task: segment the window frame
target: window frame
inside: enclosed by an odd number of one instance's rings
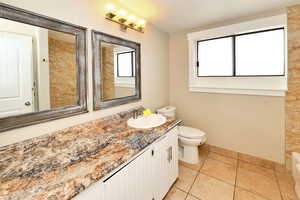
[[[285,51],[284,49],[283,54],[284,60],[283,65],[284,71],[283,69],[283,74],[279,75],[236,75],[236,37],[246,35],[256,34],[258,33],[274,31],[279,30],[283,30],[283,37],[284,47],[286,44],[285,37],[285,27],[278,27],[280,28],[275,28],[262,30],[256,31],[247,32],[239,34],[236,34],[218,37],[206,39],[204,40],[197,40],[196,43],[197,46],[196,51],[196,77],[234,77],[232,78],[237,77],[281,77],[286,75],[286,58]],[[198,54],[199,52],[198,50],[200,41],[201,42],[203,42],[213,40],[222,39],[224,38],[232,38],[232,48],[233,54],[232,52],[233,58],[232,59],[233,67],[232,65],[233,71],[232,70],[233,74],[232,76],[225,75],[219,76],[199,76],[199,58]]]
[[[135,66],[134,68],[134,64],[133,60],[134,62],[134,57],[133,55],[134,51],[127,51],[125,52],[117,53],[117,77],[120,78],[126,78],[131,77],[129,78],[135,77],[134,74],[135,74],[134,72]],[[126,54],[129,53],[131,54],[131,76],[120,76],[119,73],[119,55],[122,54]]]

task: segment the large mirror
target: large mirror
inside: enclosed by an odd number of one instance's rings
[[[85,50],[85,28],[66,23],[9,6],[4,4],[0,4],[0,130],[4,130],[49,120],[86,112],[85,69],[86,65]]]
[[[94,109],[96,110],[131,102],[141,99],[140,84],[140,44],[113,36],[108,35],[100,32],[92,31],[93,45],[93,53],[94,75]]]

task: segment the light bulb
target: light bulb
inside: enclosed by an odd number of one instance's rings
[[[138,21],[138,25],[141,27],[145,27],[146,21],[142,19],[141,19],[139,20]]]
[[[127,21],[126,16],[126,11],[122,10],[118,10],[117,15],[118,15],[117,18],[118,16],[118,21],[123,24],[124,23]]]
[[[128,18],[128,22],[132,22],[131,23],[135,22],[136,18],[134,15],[129,15]]]
[[[122,10],[119,10],[117,14],[121,17],[124,18],[125,18],[126,14],[126,11]]]
[[[107,11],[113,13],[116,11],[116,7],[114,5],[110,4],[108,4],[107,7]]]
[[[128,25],[133,28],[134,27],[136,26],[136,17],[133,15],[131,15],[127,17]]]

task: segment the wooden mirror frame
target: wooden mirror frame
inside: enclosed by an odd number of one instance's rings
[[[132,41],[127,40],[114,36],[100,32],[92,30],[92,39],[93,61],[93,104],[94,110],[98,110],[107,108],[137,101],[141,99],[141,51],[140,44]],[[118,98],[102,101],[101,96],[101,86],[102,82],[101,71],[101,53],[100,55],[101,42],[109,43],[117,45],[124,46],[134,49],[136,53],[135,62],[135,89],[136,93],[135,95]]]
[[[44,111],[28,113],[24,114],[0,118],[0,132],[2,131],[40,123],[56,119],[63,118],[87,112],[87,96],[86,69],[86,58],[87,60],[86,51],[86,28],[72,24],[49,17],[38,14],[2,3],[0,3],[0,18],[11,20],[13,21],[45,28],[56,31],[71,34],[76,37],[76,47],[77,91],[77,105],[68,106]]]

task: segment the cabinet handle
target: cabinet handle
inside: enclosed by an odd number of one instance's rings
[[[170,163],[173,158],[172,147],[172,146],[167,149],[168,155],[167,159],[169,163]]]

